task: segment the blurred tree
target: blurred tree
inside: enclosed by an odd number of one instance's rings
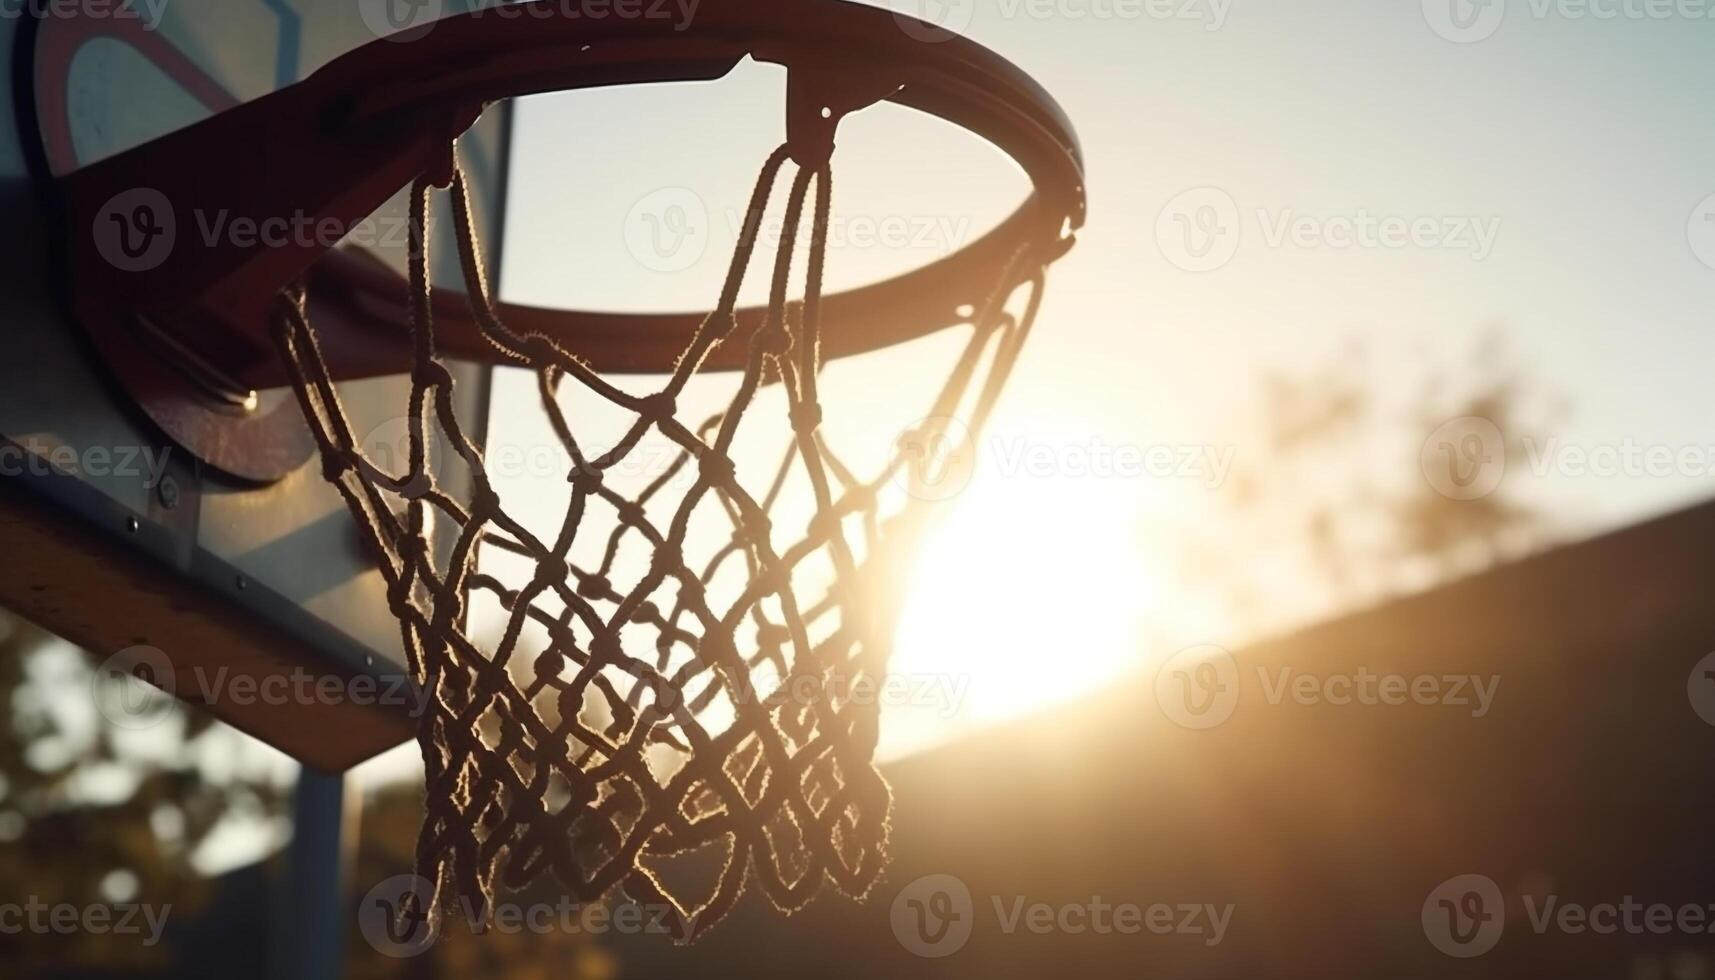
[[[209,895],[209,885],[193,868],[193,857],[218,829],[234,820],[253,823],[279,817],[284,800],[279,781],[208,762],[231,757],[242,735],[193,710],[168,705],[146,732],[116,727],[96,709],[103,698],[136,695],[102,688],[141,682],[99,673],[90,657],[27,622],[0,611],[0,880],[8,881],[11,900],[84,906],[137,902],[171,906],[172,917],[192,916]],[[75,971],[130,971],[161,967],[171,959],[171,949],[145,946],[139,936],[24,932],[5,937],[10,970],[23,977]]]
[[[26,931],[0,936],[1,977],[184,976],[195,963],[200,977],[211,959],[263,955],[275,908],[257,899],[249,880],[261,870],[253,867],[228,880],[208,876],[236,862],[198,860],[211,846],[242,858],[263,856],[283,842],[293,767],[275,752],[199,710],[136,687],[141,681],[97,669],[94,657],[0,610],[0,849],[0,879],[9,883],[6,901],[84,907],[132,902],[171,907],[168,924],[192,937],[190,948],[174,948],[172,928],[161,946],[146,946],[141,936]],[[613,962],[581,931],[475,933],[454,916],[436,945],[418,959],[392,960],[368,947],[356,926],[356,906],[368,886],[410,869],[422,805],[420,781],[381,785],[367,795],[351,880],[347,974],[359,978],[608,978],[614,974]],[[125,700],[151,699],[144,723],[116,724],[101,708]],[[256,879],[257,887],[273,889],[278,867]],[[212,939],[202,919],[222,923],[224,934]],[[219,908],[236,897],[254,908]],[[554,895],[528,898],[554,904]]]
[[[1522,494],[1517,480],[1503,477],[1496,491],[1467,500],[1445,495],[1424,473],[1426,440],[1449,419],[1486,418],[1502,435],[1505,456],[1521,460],[1525,441],[1559,412],[1521,380],[1498,333],[1490,333],[1456,371],[1429,371],[1415,390],[1383,385],[1369,368],[1366,348],[1354,342],[1323,366],[1300,374],[1276,372],[1264,376],[1229,478],[1186,541],[1181,580],[1221,610],[1214,618],[1247,635],[1274,631],[1420,589],[1547,547],[1558,537],[1554,523]]]

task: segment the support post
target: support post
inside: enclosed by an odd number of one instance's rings
[[[355,839],[357,810],[348,804],[344,776],[303,768],[294,795],[294,830],[278,891],[270,980],[337,980],[342,972],[347,911],[347,856]]]

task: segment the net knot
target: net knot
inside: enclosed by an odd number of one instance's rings
[[[591,639],[591,657],[599,662],[615,663],[623,661],[624,657],[622,645],[616,635],[598,634]]]
[[[772,539],[773,523],[766,513],[757,510],[745,514],[742,519],[743,532],[747,540],[754,543],[768,542]]]
[[[782,596],[792,594],[792,581],[790,567],[778,562],[772,562],[764,565],[755,572],[752,578],[753,585],[764,589],[764,594]]]
[[[596,495],[602,488],[604,484],[601,472],[582,464],[573,467],[568,476],[568,481],[576,492],[588,495]]]
[[[711,312],[704,320],[705,328],[712,330],[715,336],[723,339],[731,334],[737,329],[738,323],[737,317],[734,311],[730,309],[719,309]]]
[[[658,392],[642,399],[638,408],[639,415],[657,424],[674,419],[677,410],[676,400],[670,392]]]
[[[804,402],[793,405],[790,411],[790,419],[794,432],[802,436],[812,435],[821,425],[823,421],[823,410],[820,404],[815,402]]]
[[[578,718],[582,711],[583,692],[573,687],[568,686],[560,688],[556,701],[556,707],[561,719],[562,726]]]
[[[579,578],[576,589],[578,595],[587,599],[598,600],[613,594],[612,584],[606,576],[598,574],[589,574]]]
[[[685,566],[681,549],[671,542],[664,542],[657,547],[651,560],[651,575],[670,576]]]
[[[758,349],[764,354],[779,357],[790,351],[792,344],[792,337],[789,331],[780,326],[772,326],[760,331],[754,339]]]
[[[538,332],[523,336],[521,345],[523,353],[530,363],[539,367],[550,365],[556,363],[559,347],[548,337]]]
[[[557,677],[563,665],[564,660],[557,645],[546,648],[534,661],[534,671],[537,677],[545,681]]]
[[[735,464],[727,457],[710,448],[705,448],[698,458],[699,467],[707,483],[718,486],[728,486],[734,481],[736,473]]]
[[[322,455],[322,470],[324,478],[330,483],[340,483],[345,475],[353,471],[357,466],[355,450],[330,450]]]
[[[551,554],[538,559],[537,578],[539,582],[550,585],[567,582],[571,576],[570,567],[564,558],[558,555]]]
[[[427,361],[417,364],[412,373],[413,380],[416,385],[427,388],[450,388],[452,384],[452,378],[449,370],[442,363],[435,361]]]
[[[427,556],[428,550],[428,542],[420,535],[404,533],[395,542],[395,547],[401,557],[409,561],[421,560]]]
[[[406,501],[419,501],[430,495],[435,489],[433,478],[424,472],[415,472],[398,488],[398,495]]]
[[[400,576],[389,585],[386,593],[390,609],[394,610],[397,615],[403,615],[405,610],[410,610],[412,596],[411,581],[408,577]],[[400,546],[402,552],[407,550],[403,542]]]
[[[471,491],[470,496],[470,504],[473,515],[492,515],[501,513],[502,509],[499,495],[484,481],[478,481]]]

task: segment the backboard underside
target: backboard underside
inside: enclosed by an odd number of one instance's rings
[[[259,486],[223,476],[172,443],[129,402],[67,309],[53,251],[54,234],[31,141],[39,135],[49,168],[56,174],[101,159],[298,80],[330,59],[376,38],[353,3],[336,0],[175,0],[170,4],[135,3],[117,15],[130,23],[0,19],[12,124],[0,138],[0,200],[10,227],[0,285],[6,328],[0,335],[0,551],[15,557],[0,570],[0,603],[104,658],[131,646],[157,647],[173,666],[175,692],[320,769],[344,769],[411,736],[408,703],[379,705],[354,696],[270,704],[207,696],[209,672],[373,676],[387,689],[404,673],[398,626],[342,502],[312,461],[273,485]],[[491,260],[498,253],[508,126],[504,107],[495,108],[459,142]],[[342,397],[357,423],[383,435],[397,428],[408,384],[399,377],[342,385]],[[31,31],[77,32],[62,91],[44,100],[25,67],[39,40]],[[361,244],[401,270],[406,247],[403,192],[372,218]],[[485,419],[489,372],[474,365],[456,366],[461,415]],[[460,283],[451,244],[437,239],[432,248],[437,282]],[[290,394],[264,391],[263,408],[280,407]]]

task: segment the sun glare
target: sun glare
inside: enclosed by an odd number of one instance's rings
[[[1096,480],[1045,480],[982,474],[962,496],[917,556],[897,631],[892,671],[906,704],[889,704],[882,750],[893,757],[939,742],[960,731],[1034,711],[1096,689],[1142,659],[1141,627],[1157,594],[1143,563],[1134,510],[1126,496]]]

